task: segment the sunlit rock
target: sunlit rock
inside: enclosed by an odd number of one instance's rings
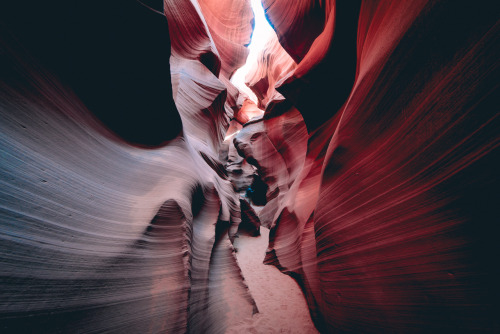
[[[489,308],[494,299],[491,292],[498,290],[493,280],[498,270],[489,265],[498,249],[489,232],[495,217],[493,198],[499,182],[494,175],[498,134],[493,129],[498,128],[493,96],[493,73],[489,70],[496,61],[493,33],[497,20],[488,6],[475,7],[451,1],[438,4],[427,1],[402,2],[384,1],[373,2],[365,1],[356,9],[356,1],[333,1],[322,7],[310,1],[300,2],[294,7],[285,1],[266,1],[267,13],[284,47],[298,63],[296,70],[278,89],[302,114],[310,134],[304,166],[281,202],[283,206],[276,212],[266,261],[297,277],[306,292],[311,310],[319,329],[326,332],[439,331],[443,329],[459,331],[489,331],[499,325]],[[257,161],[258,166],[269,162]],[[309,24],[316,17],[316,24]]]
[[[41,33],[26,31],[24,19],[10,21],[1,42],[7,47],[4,57],[8,72],[2,77],[1,128],[2,217],[0,238],[2,302],[0,306],[1,331],[7,333],[44,332],[129,332],[133,333],[192,332],[222,333],[227,326],[253,314],[256,307],[242,280],[229,238],[229,229],[237,228],[240,222],[239,200],[218,157],[237,99],[234,87],[230,87],[233,104],[226,99],[229,80],[219,78],[221,68],[231,68],[219,54],[199,5],[189,1],[164,2],[164,8],[148,8],[134,1],[101,5],[90,1],[80,6],[66,5],[74,22],[61,18],[57,7],[51,4],[40,12],[45,23],[38,27]],[[250,12],[248,22],[237,21],[249,37],[251,31]],[[94,27],[81,35],[83,20]],[[14,6],[13,15],[31,15]],[[128,40],[126,52],[116,43]],[[55,48],[43,49],[44,40]],[[242,45],[240,58],[245,57]]]
[[[294,73],[296,64],[279,43],[276,36],[272,36],[260,53],[257,58],[257,62],[252,67],[245,79],[247,86],[254,92],[258,99],[261,106],[265,109],[273,101],[281,101],[284,99],[282,95],[276,91],[276,87],[280,80],[283,80]]]
[[[496,209],[498,200],[498,12],[492,2],[359,0],[296,1],[264,0],[263,5],[274,32],[254,58],[245,63],[256,16],[247,1],[226,0],[82,1],[26,1],[2,5],[0,111],[0,332],[5,333],[222,333],[226,331],[303,332],[305,327],[288,328],[281,317],[261,316],[239,261],[261,259],[242,242],[236,259],[233,243],[246,233],[267,250],[264,261],[294,278],[303,291],[313,321],[320,332],[388,333],[427,332],[498,332]],[[247,90],[236,84],[233,75],[239,66],[251,69],[246,78]],[[265,298],[292,297],[272,278],[263,287],[279,286]],[[287,314],[295,319],[308,319],[308,310],[294,309]]]

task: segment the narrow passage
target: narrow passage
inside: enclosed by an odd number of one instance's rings
[[[239,237],[235,239],[234,246],[237,250],[236,256],[246,283],[257,305],[259,312],[235,325],[229,328],[225,333],[294,333],[301,334],[318,333],[311,320],[306,301],[298,284],[289,276],[280,272],[275,266],[262,264],[269,239],[269,229],[260,226],[261,236],[253,237],[240,232]]]

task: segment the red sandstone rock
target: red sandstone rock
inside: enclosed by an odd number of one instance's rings
[[[307,133],[301,116],[295,109],[286,114],[272,119],[262,119],[247,123],[234,139],[234,144],[240,154],[248,162],[256,167],[258,176],[267,184],[266,197],[267,204],[259,214],[260,221],[265,227],[270,227],[276,219],[275,215],[285,195],[301,169],[304,162],[307,140]]]
[[[205,20],[209,29],[210,35],[219,53],[222,64],[221,73],[224,77],[229,78],[237,68],[243,66],[248,54],[248,49],[245,47],[249,45],[253,27],[254,18],[249,1],[219,0],[199,0],[199,4]]]
[[[240,199],[241,217],[242,221],[239,226],[239,230],[249,234],[253,236],[260,236],[260,220],[257,214],[250,204],[244,199]]]
[[[228,158],[227,163],[225,167],[227,171],[229,179],[233,185],[234,189],[238,192],[246,191],[247,188],[251,186],[253,182],[256,175],[256,167],[252,165],[244,158],[237,153],[236,147],[232,144],[232,140],[230,140],[230,144]]]
[[[303,115],[310,132],[307,157],[300,173],[286,193],[276,214],[267,261],[299,277],[318,325],[322,331],[384,332],[431,331],[494,331],[499,324],[490,309],[498,289],[493,279],[499,271],[489,265],[498,249],[491,236],[495,192],[498,186],[494,165],[498,155],[498,121],[493,107],[494,75],[489,69],[495,64],[498,53],[493,37],[498,22],[487,5],[477,9],[464,3],[448,1],[437,4],[432,2],[363,1],[359,11],[356,48],[356,76],[352,89],[337,91],[341,81],[349,87],[349,77],[335,82],[336,69],[346,65],[335,60],[348,59],[342,47],[335,50],[337,29],[331,34],[331,12],[326,5],[322,17],[315,2],[302,2],[296,6],[288,6],[285,1],[273,1],[267,11],[284,47],[299,63],[295,73],[280,89]],[[296,26],[311,21],[313,17],[326,18],[324,26],[317,33],[296,32]],[[260,166],[269,162],[257,161]]]
[[[68,34],[73,37],[75,50],[89,48],[96,54],[86,58],[72,51],[73,44],[56,46],[52,51],[41,50],[29,33],[22,34],[21,24],[14,21],[9,27],[30,54],[25,54],[14,39],[2,34],[2,45],[8,47],[5,56],[8,71],[2,76],[1,143],[1,200],[2,212],[0,240],[2,301],[0,305],[0,321],[3,333],[40,332],[198,332],[216,333],[254,313],[255,306],[243,281],[228,237],[240,222],[239,201],[218,158],[220,148],[239,95],[220,72],[235,66],[227,59],[241,63],[245,56],[244,46],[238,47],[239,52],[222,59],[210,33],[224,28],[209,26],[199,5],[190,1],[165,1],[165,17],[134,2],[126,3],[115,12],[111,5],[93,7],[91,2],[81,5],[80,12],[71,12],[78,33],[81,15],[97,27],[88,32],[95,40],[72,34],[72,27],[50,31],[51,18],[60,13],[50,4],[44,12],[49,26],[40,25],[42,41]],[[113,133],[94,118],[93,113],[104,120],[116,112],[88,102],[102,102],[107,108],[129,107],[126,102],[107,100],[115,98],[114,91],[108,96],[93,91],[90,86],[107,87],[95,77],[92,85],[84,81],[87,74],[74,75],[72,66],[64,67],[67,59],[73,60],[78,71],[84,65],[94,73],[93,65],[104,70],[116,68],[118,74],[102,77],[112,86],[122,87],[121,99],[131,102],[136,109],[124,110],[139,120],[141,115],[149,115],[150,99],[139,102],[141,97],[158,98],[155,113],[174,112],[182,121],[182,128],[153,144],[161,146],[153,149],[147,140],[138,137],[138,147],[129,145],[121,136],[124,131]],[[142,55],[133,43],[149,44],[131,33],[128,47],[136,58],[118,54],[105,43],[122,39],[120,28],[129,33],[136,17],[136,10],[148,13],[139,26],[150,27],[150,22],[168,22],[170,31],[152,31],[156,43],[171,44],[170,66],[168,52],[158,61],[156,55]],[[161,74],[166,67],[166,75],[160,79],[152,72],[131,71],[132,77],[127,76],[127,68],[156,67]],[[158,122],[150,129],[168,131],[172,126],[156,115]],[[248,39],[252,27],[248,21],[232,21],[235,26],[241,23]],[[107,58],[109,52],[120,65],[120,55],[129,62],[121,68]],[[232,42],[237,36],[218,34],[221,39]],[[152,88],[150,82],[163,84],[160,91]],[[159,96],[148,95],[151,89]],[[226,99],[229,88],[232,100]],[[123,79],[132,89],[118,81]],[[51,57],[62,60],[57,64]]]
[[[107,4],[89,1],[76,6],[72,2],[23,4],[2,31],[3,57],[0,111],[0,228],[0,321],[2,332],[220,332],[256,310],[242,279],[230,243],[241,220],[258,221],[235,193],[263,179],[266,204],[259,213],[259,221],[272,228],[266,261],[292,275],[301,284],[317,327],[324,332],[498,332],[497,307],[498,291],[497,244],[495,230],[498,183],[498,16],[492,4],[457,1],[305,1],[265,0],[264,5],[286,55],[273,41],[249,81],[267,112],[262,119],[248,122],[259,110],[229,83],[229,76],[245,59],[252,15],[245,1],[164,1],[164,17],[126,0]],[[171,52],[166,52],[161,41],[171,42]],[[236,169],[247,170],[245,176],[235,176]],[[168,21],[170,38],[161,22]]]
[[[251,120],[260,118],[263,116],[264,112],[263,110],[258,108],[258,107],[253,101],[249,99],[245,99],[240,109],[235,114],[235,118],[241,125],[245,124]]]
[[[276,91],[275,87],[279,81],[291,75],[295,71],[296,64],[279,43],[277,37],[273,36],[268,42],[258,57],[257,62],[249,72],[245,80],[248,87],[251,88],[259,100],[259,104],[265,109],[272,101],[280,101],[284,99],[282,95]]]

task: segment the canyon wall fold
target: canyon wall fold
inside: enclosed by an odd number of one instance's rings
[[[245,79],[260,101],[253,103],[230,82],[233,72],[245,63],[254,20],[249,1],[217,0],[185,0],[29,1],[1,5],[0,43],[0,333],[220,333],[258,311],[242,277],[231,245],[240,226],[258,237],[260,225],[271,228],[265,262],[292,276],[301,285],[316,327],[323,333],[500,332],[496,226],[498,197],[500,20],[492,1],[378,0],[262,0],[266,15],[276,32]]]
[[[2,20],[2,68],[0,128],[1,175],[0,286],[0,332],[5,333],[85,333],[92,332],[141,333],[223,333],[226,327],[254,314],[255,304],[243,282],[230,239],[241,220],[239,200],[218,158],[222,142],[237,104],[239,92],[229,81],[230,74],[245,61],[252,28],[252,12],[247,2],[226,2],[233,10],[221,11],[217,1],[176,1],[156,2],[151,1],[65,2],[14,4],[2,12],[12,15]]]
[[[322,332],[494,332],[498,330],[498,293],[496,255],[499,250],[495,237],[498,178],[498,56],[499,21],[491,2],[472,4],[461,1],[300,1],[292,6],[288,1],[265,0],[264,7],[283,47],[297,63],[296,69],[275,87],[287,100],[268,106],[261,128],[251,132],[248,124],[234,140],[242,155],[259,168],[270,190],[279,188],[279,195],[270,200],[260,213],[262,223],[272,227],[266,262],[295,277],[304,290],[316,325]],[[294,122],[307,125],[308,135],[297,135],[294,145],[282,150],[277,149],[288,137],[272,124],[293,114],[295,108],[304,118]],[[252,132],[266,137],[259,147]],[[281,138],[270,135],[273,130],[283,134]]]

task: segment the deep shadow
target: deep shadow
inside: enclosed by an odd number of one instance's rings
[[[355,80],[356,68],[356,54],[357,32],[361,0],[344,0],[335,2],[335,31],[331,45],[324,59],[317,67],[312,69],[304,78],[299,79],[292,77],[293,81],[288,82],[277,88],[302,114],[309,133],[315,130],[336,113],[348,98]],[[328,104],[325,104],[325,97],[328,97]]]
[[[254,205],[258,206],[262,206],[266,205],[267,201],[266,196],[268,188],[267,184],[261,179],[259,175],[256,175],[252,184],[248,189],[247,187],[246,195],[251,201]]]
[[[167,20],[164,16],[158,13],[164,11],[161,1],[142,1],[142,4],[134,0],[79,1],[71,0],[57,0],[41,1],[29,0],[5,2],[0,9],[3,24],[2,31],[12,35],[33,59],[75,92],[93,114],[110,130],[129,143],[141,146],[159,146],[174,138],[180,133],[182,125],[173,100],[169,66],[170,44]]]

